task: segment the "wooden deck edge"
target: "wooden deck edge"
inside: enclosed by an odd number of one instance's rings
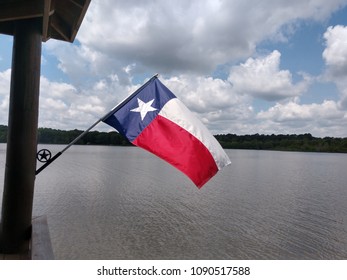
[[[31,248],[31,260],[54,260],[54,255],[50,237],[48,225],[46,216],[40,216],[38,217],[34,217],[32,221],[32,229]]]

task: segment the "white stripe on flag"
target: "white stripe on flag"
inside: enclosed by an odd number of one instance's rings
[[[173,98],[166,103],[159,113],[162,116],[175,123],[190,133],[194,136],[201,142],[202,142],[209,151],[214,159],[219,170],[231,163],[229,158],[219,143],[216,139],[195,115],[177,98]]]

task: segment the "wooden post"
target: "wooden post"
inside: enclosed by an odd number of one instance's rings
[[[42,18],[19,20],[15,22],[13,49],[9,116],[4,188],[0,232],[0,251],[4,253],[19,253],[28,250],[31,228],[33,199],[36,163],[37,139],[38,115],[40,76],[41,50],[42,34],[41,35],[42,23]]]

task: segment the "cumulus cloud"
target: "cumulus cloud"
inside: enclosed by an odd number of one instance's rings
[[[238,66],[232,67],[228,80],[233,84],[234,90],[240,94],[247,94],[257,98],[266,99],[264,100],[272,101],[284,99],[301,95],[305,91],[306,91],[309,84],[309,78],[307,77],[302,81],[296,84],[293,84],[292,75],[289,70],[280,70],[280,58],[281,54],[276,50],[267,56],[255,59],[251,58],[247,59],[247,61]]]
[[[330,26],[327,30],[324,35],[326,42],[326,47],[323,53],[323,58],[327,66],[326,79],[330,80],[336,84],[340,92],[341,97],[339,105],[342,109],[347,109],[347,51],[346,47],[347,43],[347,26],[336,25],[338,26]]]
[[[288,1],[284,0],[245,1],[211,0],[144,1],[136,0],[93,0],[81,27],[75,45],[51,40],[44,44],[43,61],[49,64],[53,55],[57,60],[57,68],[66,75],[47,79],[44,72],[41,81],[40,110],[39,125],[59,129],[86,128],[143,83],[146,77],[158,72],[162,74],[161,79],[214,133],[229,133],[246,134],[250,133],[315,132],[319,135],[331,135],[336,125],[346,125],[346,118],[343,108],[347,108],[347,96],[345,36],[346,26],[330,27],[325,34],[326,46],[323,57],[327,65],[327,77],[337,85],[341,94],[340,100],[326,100],[322,103],[300,104],[300,100],[309,88],[313,80],[305,74],[293,73],[286,69],[281,69],[281,52],[271,49],[267,55],[257,57],[257,45],[265,40],[286,42],[303,21],[324,21],[347,0]],[[0,106],[7,115],[10,70],[0,72]],[[224,79],[211,75],[217,66],[223,68]],[[260,99],[265,105],[262,111],[254,105]],[[293,79],[293,74],[299,74],[299,79]]]
[[[240,95],[235,92],[229,82],[216,78],[198,76],[194,77],[189,75],[181,75],[162,80],[186,105],[189,109],[196,113],[198,116],[213,133],[228,133],[234,124],[246,122],[254,113],[251,104],[251,100],[249,97]]]
[[[0,116],[1,122],[0,124],[6,124],[8,120],[8,114],[9,100],[10,84],[11,74],[11,70],[9,69],[2,72],[0,72]]]
[[[334,135],[338,136],[342,136],[346,134],[346,130],[341,128],[346,124],[347,118],[346,112],[340,110],[337,102],[330,100],[325,100],[320,104],[316,103],[308,104],[300,104],[294,101],[292,101],[282,104],[278,103],[274,106],[265,111],[262,111],[257,114],[257,118],[261,124],[261,129],[266,133],[270,133],[275,130],[284,133],[282,134],[301,133],[305,133],[309,132],[319,136],[324,136],[331,135],[332,131],[334,131]]]
[[[299,20],[324,20],[345,1],[344,0],[290,1],[283,0],[247,1],[240,0],[234,1],[197,0],[157,1],[101,0],[92,2],[77,37],[81,45],[75,46],[66,45],[63,47],[55,45],[51,52],[56,54],[60,62],[60,68],[67,73],[78,73],[76,66],[82,66],[86,69],[90,68],[95,75],[112,72],[120,76],[124,75],[124,69],[129,65],[133,65],[131,71],[133,75],[145,72],[178,75],[183,73],[208,74],[215,69],[217,65],[238,61],[252,55],[258,43],[266,39],[279,40],[286,40]]]
[[[336,25],[338,26],[330,26],[324,34],[324,38],[326,41],[326,47],[323,53],[323,57],[325,61],[327,66],[328,66],[332,76],[347,76],[347,47],[346,49],[347,41],[347,26]]]
[[[309,122],[317,120],[317,116],[325,120],[334,120],[339,119],[344,116],[344,112],[340,111],[338,108],[337,103],[331,100],[326,100],[321,104],[314,103],[310,104],[303,104],[301,105],[293,101],[289,102],[285,104],[277,104],[266,111],[262,111],[258,113],[257,117],[260,119],[270,119],[275,122],[280,123],[297,123],[297,121],[302,121]]]
[[[94,83],[90,88],[78,87],[68,83],[51,81],[42,75],[41,80],[40,107],[39,126],[64,129],[73,128],[83,129],[88,127],[108,112],[114,106],[130,93],[134,86],[128,87],[120,86],[119,81],[116,76],[107,77]]]

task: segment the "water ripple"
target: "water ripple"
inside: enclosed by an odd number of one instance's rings
[[[347,155],[227,150],[233,164],[223,170],[205,186],[200,191],[183,175],[164,162],[137,148],[81,146],[74,146],[37,177],[34,206],[34,215],[47,215],[55,255],[57,259],[347,259],[347,199],[346,174]],[[4,163],[4,146],[0,146],[0,163]],[[53,152],[60,151],[60,146],[50,146]]]

